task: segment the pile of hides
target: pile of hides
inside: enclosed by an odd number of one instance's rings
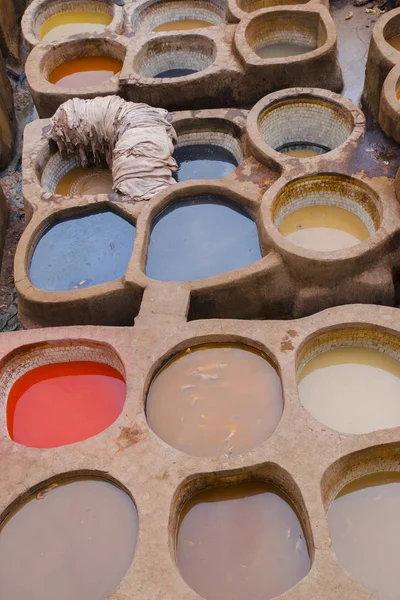
[[[105,162],[112,172],[114,191],[135,201],[148,200],[175,182],[171,174],[177,170],[177,163],[172,156],[176,139],[176,133],[167,118],[168,111],[139,103],[128,102],[116,96],[109,96],[87,100],[75,98],[62,104],[51,119],[51,127],[48,137],[56,142],[62,158],[75,158],[78,167],[103,166]]]

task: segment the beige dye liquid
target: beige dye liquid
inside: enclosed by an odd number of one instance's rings
[[[138,530],[138,521],[136,507],[128,495],[116,486],[104,481],[86,480],[66,484],[33,498],[12,515],[0,531],[0,587],[2,600],[102,600],[108,597],[119,584],[132,562]]]
[[[365,476],[346,486],[330,506],[328,512],[328,522],[334,551],[339,562],[354,579],[382,600],[398,600],[400,585],[399,559],[400,553],[400,521],[399,517],[400,495],[400,473],[389,472]]]
[[[265,441],[274,431],[281,417],[283,404],[280,378],[272,364],[262,355],[245,346],[235,345],[210,345],[196,348],[192,351],[181,354],[167,364],[153,381],[149,390],[147,400],[147,418],[152,429],[159,437],[172,446],[194,456],[211,456],[227,453],[237,454],[246,452]]]
[[[289,214],[281,223],[279,227],[280,233],[297,246],[308,249],[326,252],[351,247],[369,238],[369,233],[367,228],[359,217],[351,212],[337,206],[319,205],[314,205],[301,208]]]
[[[400,35],[397,35],[392,38],[388,40],[387,40],[390,45],[397,50],[400,51]]]
[[[153,29],[154,32],[159,32],[177,30],[188,30],[209,27],[214,24],[204,20],[177,20],[175,21],[171,21],[160,25]]]
[[[95,11],[69,11],[57,13],[45,21],[41,28],[40,35],[40,40],[48,42],[56,41],[62,37],[84,33],[97,33],[102,31],[112,22],[112,16],[106,13]]]
[[[298,518],[287,499],[276,487],[260,482],[252,482],[209,489],[198,494],[185,506],[180,518],[177,540],[176,558],[180,573],[190,587],[206,600],[268,600],[284,593],[304,577],[310,569],[310,561],[305,536]]]
[[[301,402],[310,413],[321,423],[340,432],[358,434],[367,433],[381,429],[400,426],[400,362],[386,354],[374,349],[358,347],[343,347],[333,349],[318,355],[307,363],[300,374],[298,388]]]
[[[107,169],[93,168],[79,168],[77,167],[72,169],[61,178],[54,193],[66,196],[77,196],[86,195],[107,194],[112,193],[113,189],[112,173]]]
[[[261,58],[271,59],[274,58],[279,58],[304,54],[315,50],[315,46],[295,44],[296,43],[276,43],[263,46],[257,49],[256,52]]]
[[[286,155],[289,156],[300,158],[305,158],[312,157],[320,155],[320,153],[314,150],[310,149],[304,149],[298,148],[300,149],[295,149],[285,152]]]

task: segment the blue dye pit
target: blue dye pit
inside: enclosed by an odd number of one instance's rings
[[[181,68],[176,68],[174,69],[169,69],[161,72],[154,76],[154,78],[176,78],[181,77],[199,72],[197,70]]]
[[[233,154],[222,146],[210,144],[192,144],[182,146],[175,149],[174,156],[178,164],[178,170],[174,176],[178,182],[185,181],[192,179],[219,179],[223,178],[233,171],[238,166],[238,162]]]
[[[84,288],[114,280],[124,276],[132,252],[136,231],[135,226],[120,216],[110,211],[105,211],[58,221],[47,229],[37,243],[32,256],[30,267],[30,279],[35,287],[49,291],[64,291]]]
[[[220,196],[202,195],[174,203],[157,217],[152,228],[148,250],[146,274],[151,278],[163,281],[188,281],[206,278],[247,266],[262,258],[256,224],[248,215],[225,198]]]

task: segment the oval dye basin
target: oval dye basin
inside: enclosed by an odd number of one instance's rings
[[[250,482],[237,485],[224,486],[208,489],[196,495],[184,506],[180,519],[177,537],[176,559],[180,573],[185,580],[199,595],[207,600],[268,600],[280,595],[298,583],[310,570],[310,560],[303,530],[298,517],[284,494],[277,487],[261,482]]]
[[[174,176],[178,182],[185,181],[192,179],[219,179],[223,178],[233,171],[238,165],[237,159],[231,152],[222,146],[211,144],[190,144],[177,147],[174,152],[174,157],[178,164],[178,170]]]
[[[146,274],[151,278],[166,281],[180,281],[202,279],[250,265],[261,258],[261,254],[256,224],[251,218],[233,203],[222,196],[202,195],[176,202],[158,215],[153,224],[149,243],[146,268]]]
[[[74,167],[61,178],[56,187],[55,193],[66,196],[79,196],[86,195],[109,194],[113,192],[113,182],[111,170],[91,167],[85,168]]]
[[[29,272],[31,281],[36,287],[49,291],[61,291],[78,289],[115,280],[124,275],[132,252],[136,231],[134,225],[118,215],[110,211],[101,212],[58,221],[44,232],[33,251]]]
[[[147,398],[147,416],[150,427],[163,441],[180,450],[194,456],[214,456],[225,453],[238,454],[251,450],[270,437],[278,425],[283,409],[281,381],[275,368],[264,354],[245,346],[217,344],[197,347],[176,356],[157,374],[150,387]]]
[[[56,41],[62,37],[67,37],[73,35],[84,33],[89,34],[102,32],[112,22],[112,16],[104,12],[98,11],[68,11],[56,13],[46,20],[41,27],[40,35],[40,39],[45,42],[49,42]]]
[[[384,352],[371,348],[358,346],[345,346],[322,352],[306,363],[299,376],[298,387],[301,402],[311,415],[324,425],[342,433],[363,434],[382,429],[400,426],[400,362]]]
[[[138,517],[135,505],[129,496],[117,486],[105,481],[87,479],[51,487],[31,499],[10,516],[0,531],[0,584],[4,600],[52,600],[57,598],[65,600],[102,600],[107,598],[120,583],[132,563],[138,532]]]
[[[48,77],[49,82],[65,88],[79,88],[92,86],[102,83],[121,71],[122,67],[122,62],[114,58],[106,56],[87,56],[76,58],[66,61],[54,69]]]
[[[383,600],[397,600],[399,596],[400,576],[398,559],[400,555],[400,523],[399,516],[400,494],[400,472],[382,472],[362,477],[345,486],[331,504],[327,515],[332,545],[338,561],[358,583]]]
[[[279,226],[280,233],[297,246],[307,249],[324,252],[334,251],[354,246],[370,237],[367,227],[357,215],[339,206],[322,205],[309,205],[294,211],[284,218]]]
[[[101,432],[111,425],[121,413],[126,398],[126,385],[123,377],[118,370],[104,363],[85,361],[70,362],[47,364],[28,371],[15,382],[10,391],[7,406],[7,424],[10,437],[15,441],[28,447],[45,448],[56,447],[84,440]]]

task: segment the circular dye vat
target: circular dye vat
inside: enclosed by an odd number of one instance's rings
[[[178,164],[178,171],[173,175],[178,182],[193,179],[219,179],[223,178],[233,171],[238,165],[236,157],[228,150],[222,146],[211,144],[190,144],[177,147],[174,152],[174,157]]]
[[[247,214],[223,197],[208,195],[207,194],[176,202],[159,214],[153,223],[147,255],[146,273],[149,277],[163,281],[182,281],[206,278],[243,267],[253,263],[261,258],[258,234],[256,224]]]
[[[55,193],[66,196],[78,196],[87,195],[108,194],[113,192],[113,181],[111,171],[107,169],[95,168],[84,168],[74,167],[61,178],[56,187]]]
[[[9,517],[5,524],[0,530],[0,577],[1,595],[4,600],[69,600],[102,600],[107,598],[121,582],[133,560],[138,531],[138,519],[136,507],[130,497],[118,487],[106,481],[87,479],[68,483],[56,487],[52,486],[33,497]]]
[[[154,78],[177,78],[193,74],[193,73],[197,73],[198,71],[194,69],[182,68],[175,68],[173,69],[169,69],[161,72],[155,75],[154,74]]]
[[[153,29],[154,32],[175,31],[189,30],[207,27],[209,27],[213,24],[204,20],[197,20],[183,19],[181,20],[175,20],[162,24],[158,26]]]
[[[322,352],[306,363],[299,376],[298,387],[301,402],[311,415],[324,425],[342,433],[359,434],[400,426],[400,362],[382,351],[376,349],[358,346],[345,346]]]
[[[239,454],[251,450],[269,438],[277,427],[283,410],[282,390],[280,378],[275,368],[265,355],[242,345],[227,345],[215,344],[197,347],[176,356],[165,365],[152,382],[147,397],[147,416],[150,427],[164,441],[175,448],[194,456],[214,456],[224,453]]]
[[[103,283],[117,279],[124,275],[132,253],[136,230],[135,226],[120,216],[110,211],[96,213],[58,221],[47,229],[39,240],[33,252],[29,269],[29,273],[32,284],[39,288],[50,291],[59,291],[79,289]]]
[[[77,88],[93,86],[102,83],[121,71],[122,65],[122,61],[106,56],[86,56],[76,58],[66,61],[54,69],[48,77],[49,82],[65,88]]]
[[[399,516],[400,494],[400,472],[382,472],[362,477],[345,486],[329,507],[327,516],[333,549],[339,562],[358,583],[383,600],[397,600],[399,596],[400,580],[399,564],[400,548],[400,523]]]
[[[73,35],[84,33],[89,34],[102,32],[112,22],[112,16],[104,12],[96,11],[69,11],[57,13],[46,20],[43,24],[40,31],[40,39],[45,42],[49,42],[56,41],[62,37],[67,37]]]
[[[262,58],[269,59],[286,57],[291,56],[295,56],[305,54],[312,51],[316,49],[317,45],[308,45],[286,42],[279,43],[267,44],[256,49],[256,54]]]
[[[10,391],[7,404],[7,424],[10,437],[15,441],[28,447],[43,448],[56,447],[81,441],[98,434],[108,428],[120,415],[125,401],[126,393],[125,380],[118,370],[104,363],[87,361],[70,362],[47,364],[28,371],[15,382]]]
[[[309,205],[294,211],[281,221],[279,228],[280,233],[297,246],[311,250],[326,252],[352,247],[369,238],[370,234],[366,226],[358,216],[351,212],[338,206],[330,205]]]
[[[268,600],[280,595],[295,585],[310,571],[310,560],[303,530],[298,517],[284,494],[276,487],[261,481],[208,489],[195,496],[185,506],[180,517],[177,539],[176,557],[179,571],[190,587],[207,600]]]

